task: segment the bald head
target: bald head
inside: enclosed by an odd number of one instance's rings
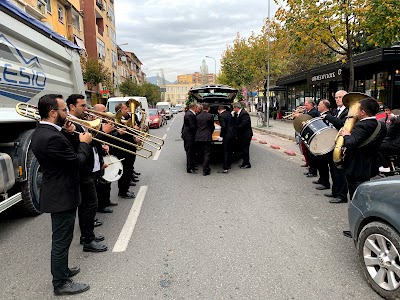
[[[106,107],[102,104],[95,104],[97,105],[93,105],[95,106],[93,107],[95,111],[102,112],[106,112]]]

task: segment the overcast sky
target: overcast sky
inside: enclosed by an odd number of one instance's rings
[[[201,61],[205,59],[210,73],[214,73],[215,65],[213,60],[204,56],[215,57],[217,73],[220,69],[220,59],[227,46],[232,44],[237,32],[243,37],[249,37],[252,31],[258,34],[262,28],[263,22],[268,15],[268,0],[204,0],[200,1],[196,0],[189,1],[185,0],[115,0],[116,27],[118,44],[128,43],[128,45],[120,45],[123,50],[134,52],[143,64],[142,68],[148,77],[155,76],[163,68],[166,80],[174,82],[178,74],[188,74],[200,71]],[[276,10],[276,4],[271,0],[271,18]]]

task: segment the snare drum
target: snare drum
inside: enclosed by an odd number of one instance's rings
[[[123,173],[123,167],[122,163],[116,156],[110,155],[108,156],[103,157],[104,163],[109,164],[107,165],[109,166],[104,169],[104,175],[101,177],[105,180],[109,182],[113,182],[119,180],[121,177]]]
[[[324,120],[319,117],[310,120],[306,122],[300,133],[301,137],[305,144],[312,154],[317,155],[322,155],[327,153],[334,149],[335,145],[335,141],[338,131],[337,129],[332,126],[325,123]]]

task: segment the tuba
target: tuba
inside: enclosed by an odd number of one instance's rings
[[[343,98],[343,103],[346,108],[348,108],[348,115],[344,124],[342,128],[346,128],[350,133],[358,119],[357,113],[359,106],[359,101],[363,99],[370,97],[365,94],[357,92],[352,92],[347,94]],[[339,135],[340,130],[336,137],[335,142],[335,146],[333,152],[333,160],[335,164],[336,164],[339,168],[343,160],[344,154],[344,138]]]

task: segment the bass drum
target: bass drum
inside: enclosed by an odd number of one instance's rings
[[[312,154],[317,155],[322,155],[327,153],[333,150],[335,146],[335,140],[338,133],[338,130],[332,126],[325,123],[323,119],[318,117],[310,120],[306,122],[300,133],[301,137],[305,144]]]
[[[107,165],[109,166],[104,169],[104,175],[101,177],[108,182],[111,182],[118,181],[121,177],[123,173],[123,167],[122,163],[116,156],[110,155],[108,156],[103,157],[104,163],[109,164]]]

